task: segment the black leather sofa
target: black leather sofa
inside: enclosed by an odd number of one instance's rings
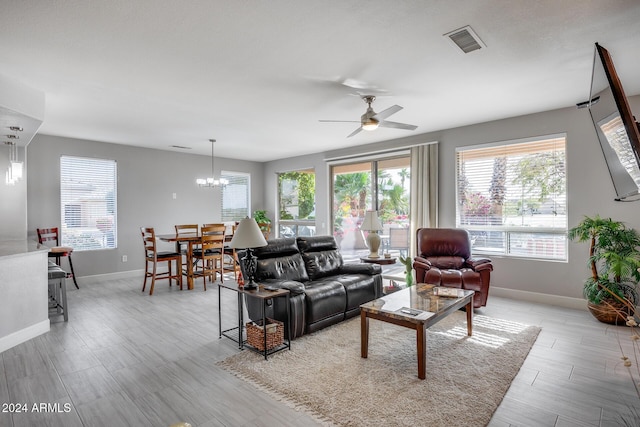
[[[314,236],[312,237],[284,238],[269,240],[267,246],[253,250],[258,259],[256,274],[256,281],[262,285],[279,288],[284,288],[290,290],[291,338],[295,338],[318,330],[359,314],[359,305],[382,296],[382,279],[380,266],[375,264],[345,264],[333,236]],[[266,316],[282,321],[286,321],[286,298],[275,298],[267,308]],[[246,301],[250,319],[261,319],[261,302],[247,297]]]

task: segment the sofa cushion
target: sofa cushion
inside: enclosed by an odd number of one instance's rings
[[[354,310],[360,307],[360,305],[370,301],[376,296],[376,276],[360,274],[339,274],[341,275],[330,276],[316,281],[316,283],[328,283],[333,282],[341,284],[345,288],[346,294],[346,311]]]
[[[305,267],[308,275],[311,280],[315,280],[332,275],[338,274],[343,266],[343,259],[337,247],[335,240],[332,236],[315,236],[311,238],[303,237],[297,238],[297,244],[305,263]]]
[[[295,254],[265,259],[259,259],[257,264],[256,275],[258,281],[271,279],[288,280],[301,282],[305,282],[309,280],[308,276],[305,269],[304,262],[300,253]]]
[[[269,240],[267,246],[256,248],[253,252],[258,258],[262,259],[278,257],[281,257],[285,255],[290,255],[300,253],[295,238],[279,238]]]
[[[307,315],[306,324],[308,325],[339,314],[344,314],[346,306],[346,292],[344,287],[341,283],[332,280],[330,281],[314,281],[305,283],[306,317]]]
[[[459,269],[463,267],[465,263],[465,259],[457,256],[430,256],[425,258],[430,262],[432,266],[442,269]]]
[[[316,280],[324,277],[331,276],[339,273],[343,264],[343,258],[337,250],[335,251],[327,251],[304,253],[302,257],[304,261],[306,270],[311,280]]]
[[[428,258],[434,256],[449,256],[460,257],[467,260],[471,255],[471,243],[468,231],[461,229],[420,228],[417,233],[418,251],[418,256]]]
[[[309,280],[303,261],[297,246],[295,238],[269,239],[267,246],[257,248],[253,251],[254,255],[258,257],[258,261],[256,271],[256,280],[280,279],[304,282]],[[238,255],[241,260],[244,255],[244,252],[239,250]]]

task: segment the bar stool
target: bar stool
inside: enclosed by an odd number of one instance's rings
[[[51,316],[52,310],[55,310],[56,315],[63,315],[64,321],[68,321],[68,310],[66,288],[66,282],[67,272],[65,271],[52,261],[48,261],[48,300],[49,312]]]
[[[72,276],[75,287],[79,289],[75,274],[71,258],[71,254],[74,248],[61,246],[60,247],[58,227],[53,227],[51,228],[37,229],[38,243],[47,245],[47,242],[55,242],[55,246],[50,248],[48,256],[56,259],[56,263],[59,267],[62,256],[68,259],[71,272],[70,276]]]

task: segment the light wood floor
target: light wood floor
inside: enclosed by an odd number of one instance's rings
[[[50,332],[0,354],[0,403],[27,403],[29,412],[19,414],[0,413],[0,426],[167,426],[184,420],[196,426],[317,426],[310,417],[273,399],[218,367],[214,363],[238,352],[237,345],[227,339],[218,339],[217,286],[211,285],[205,293],[199,280],[194,291],[170,290],[166,280],[158,283],[152,297],[140,292],[141,279],[124,279],[95,284],[81,284],[80,291],[69,285],[70,321],[66,323],[55,320]],[[488,307],[478,310],[480,314],[541,326],[542,332],[492,420],[489,426],[602,426],[625,425],[620,416],[634,407],[640,416],[640,401],[621,363],[616,332],[626,333],[625,327],[609,327],[594,320],[588,312],[490,297]],[[224,324],[229,326],[235,319],[235,293],[223,290]],[[45,413],[31,412],[33,403],[57,404],[61,412]]]

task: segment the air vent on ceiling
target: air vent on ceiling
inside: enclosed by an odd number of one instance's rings
[[[486,46],[470,26],[466,26],[445,34],[444,36],[448,37],[450,41],[465,53],[470,53],[470,52],[484,48],[486,48]]]

